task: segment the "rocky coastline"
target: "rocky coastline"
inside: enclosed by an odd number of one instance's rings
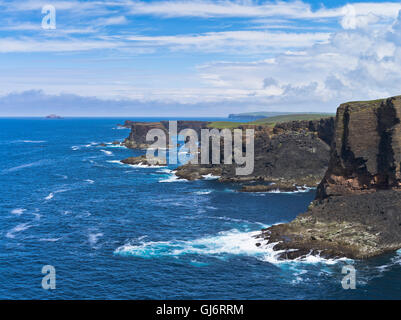
[[[253,174],[245,176],[237,176],[235,170],[235,165],[218,164],[212,165],[187,164],[178,167],[175,174],[180,179],[192,180],[203,179],[203,175],[210,175],[219,176],[219,182],[272,182],[283,185],[316,187],[324,175],[328,166],[330,154],[330,146],[334,133],[334,118],[325,119],[308,121],[293,121],[285,123],[279,123],[274,126],[260,125],[239,125],[239,129],[251,128],[255,130],[255,162]],[[151,129],[161,129],[168,135],[168,122],[164,121],[152,123],[134,122],[127,121],[123,126],[131,128],[130,136],[123,142],[126,147],[137,149],[145,149],[150,145],[146,140],[146,133]],[[204,128],[210,128],[210,122],[194,121],[178,121],[178,130],[189,128],[194,129],[200,136],[200,130]]]
[[[401,138],[401,96],[386,99],[363,102],[354,102],[342,104],[337,111],[335,132],[328,169],[318,188],[316,198],[309,207],[306,213],[300,215],[290,223],[273,226],[262,231],[258,238],[269,243],[277,243],[273,250],[280,250],[280,257],[292,259],[312,254],[328,258],[346,257],[356,259],[365,259],[401,248]]]
[[[372,101],[352,102],[341,104],[337,111],[336,117],[310,121],[292,121],[271,126],[251,126],[255,131],[255,165],[253,173],[247,176],[236,176],[234,166],[225,164],[207,165],[188,164],[178,167],[175,174],[181,179],[193,180],[202,179],[208,175],[218,176],[220,182],[240,182],[242,186],[241,192],[294,192],[300,188],[317,187],[316,197],[306,211],[288,223],[276,225],[263,230],[257,237],[259,246],[273,244],[279,258],[286,259],[296,259],[312,254],[327,258],[337,258],[344,257],[356,259],[365,259],[401,248],[401,96]],[[156,123],[127,123],[131,128],[131,134],[123,143],[130,148],[141,148],[149,145],[143,140],[149,128],[159,128],[165,131],[167,122]],[[200,129],[210,127],[210,123],[181,121],[181,127]],[[138,164],[143,159],[130,159]],[[239,129],[246,129],[248,125],[241,125]]]

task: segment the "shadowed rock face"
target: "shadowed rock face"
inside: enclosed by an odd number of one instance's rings
[[[248,128],[255,130],[254,147],[254,169],[251,175],[241,176],[236,174],[236,164],[230,165],[216,165],[212,166],[196,165],[196,168],[209,168],[216,172],[216,166],[220,168],[220,181],[240,182],[253,181],[265,181],[289,184],[306,185],[315,187],[321,180],[328,166],[331,141],[334,135],[334,118],[311,121],[294,121],[286,123],[280,123],[273,127],[265,126],[244,126],[238,127],[244,131]],[[194,165],[187,164],[178,168],[176,175],[182,178],[193,177]],[[221,150],[221,159],[223,159],[223,147]]]
[[[401,248],[401,177],[400,173],[401,155],[401,128],[400,124],[401,108],[401,96],[388,99],[364,102],[355,102],[343,104],[337,110],[335,133],[328,170],[318,188],[316,199],[309,207],[307,212],[300,215],[290,223],[278,225],[264,230],[260,236],[271,243],[278,243],[273,249],[280,250],[290,250],[282,253],[282,257],[295,258],[311,253],[320,254],[326,257],[346,257],[363,259]]]
[[[154,141],[146,142],[146,136],[149,131],[153,129],[161,129],[166,135],[167,140],[168,142],[169,121],[151,122],[141,122],[127,121],[124,123],[124,127],[131,128],[130,136],[124,141],[125,146],[129,148],[136,149],[146,149]],[[182,130],[187,128],[195,130],[200,138],[200,130],[207,127],[210,122],[202,121],[177,121],[177,129],[178,133]]]
[[[401,127],[400,123],[401,111],[401,97],[394,97],[384,100],[380,100],[366,103],[362,102],[342,104],[337,110],[336,132],[328,170],[318,189],[317,199],[323,199],[330,196],[356,194],[373,192],[378,189],[400,188],[401,184],[400,164],[401,160]]]
[[[266,126],[245,125],[238,127],[244,131],[249,128],[255,130],[255,155],[254,170],[252,174],[245,176],[236,175],[236,165],[226,165],[222,164],[210,165],[185,165],[178,168],[176,174],[180,178],[191,180],[202,179],[203,175],[211,174],[220,176],[220,181],[252,181],[250,180],[277,182],[288,184],[315,186],[320,182],[328,166],[330,147],[334,134],[334,118],[329,118],[320,120],[306,121],[294,121],[276,124],[274,127]],[[127,147],[132,148],[146,149],[151,142],[146,142],[146,135],[150,129],[162,129],[168,137],[168,121],[154,122],[150,123],[125,121],[124,127],[131,127],[130,136],[123,142]],[[178,132],[187,128],[194,129],[200,138],[201,129],[207,128],[210,122],[198,121],[178,121],[177,126]],[[222,146],[221,151],[221,163],[223,162],[224,150]]]

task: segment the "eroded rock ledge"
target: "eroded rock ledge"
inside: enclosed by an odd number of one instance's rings
[[[344,257],[363,259],[375,256],[401,248],[401,193],[400,189],[401,179],[400,169],[401,159],[401,129],[400,125],[401,109],[401,96],[386,99],[364,102],[354,102],[343,104],[337,110],[335,133],[328,170],[318,188],[316,199],[310,206],[307,212],[300,215],[290,223],[273,226],[262,231],[259,237],[271,243],[279,242],[273,249],[278,250],[290,250],[282,253],[281,258],[296,258],[310,253],[319,254],[324,257]]]

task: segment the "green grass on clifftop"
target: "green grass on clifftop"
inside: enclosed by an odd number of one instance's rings
[[[262,125],[273,126],[279,123],[293,121],[297,121],[306,120],[308,121],[313,120],[317,120],[321,119],[335,116],[335,114],[323,113],[319,114],[315,113],[307,113],[305,114],[290,114],[270,117],[257,120],[250,122],[241,122],[219,121],[213,122],[208,125],[209,128],[226,129],[233,129],[238,127],[242,125]]]

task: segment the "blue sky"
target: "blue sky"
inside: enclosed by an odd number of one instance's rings
[[[401,19],[398,14],[401,6],[400,2],[358,1],[211,1],[201,0],[141,1],[127,0],[93,1],[0,1],[0,116],[39,116],[50,113],[74,116],[224,116],[230,113],[253,111],[335,111],[338,104],[349,100],[372,99],[401,94]],[[42,29],[43,5],[53,5],[56,10],[56,30]]]

